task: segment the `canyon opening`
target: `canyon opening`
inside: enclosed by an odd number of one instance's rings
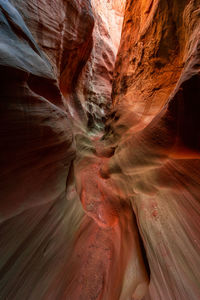
[[[0,300],[200,300],[200,0],[0,0],[0,114],[0,158],[1,162],[0,185]]]

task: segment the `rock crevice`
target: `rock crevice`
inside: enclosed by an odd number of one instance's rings
[[[179,300],[200,300],[200,213],[199,197],[200,176],[199,169],[200,147],[199,126],[200,72],[200,41],[199,0],[134,0],[105,0],[44,0],[38,1],[0,0],[0,75],[1,79],[0,94],[0,135],[1,139],[0,152],[1,165],[0,184],[1,195],[0,208],[0,298],[11,300]]]

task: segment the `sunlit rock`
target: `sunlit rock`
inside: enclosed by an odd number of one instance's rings
[[[107,140],[110,145],[116,147],[114,156],[104,164],[101,171],[105,178],[114,178],[132,203],[146,251],[151,273],[148,295],[143,299],[185,299],[199,299],[200,293],[199,251],[200,246],[199,189],[200,178],[199,167],[200,146],[199,125],[199,117],[200,107],[198,103],[200,96],[199,84],[200,58],[199,45],[200,37],[199,8],[199,1],[139,1],[127,1],[121,42],[116,63],[115,76],[113,87],[113,111],[107,124]]]
[[[0,217],[0,299],[19,300],[200,300],[200,210],[199,197],[200,175],[199,171],[200,141],[199,133],[200,65],[200,40],[199,1],[126,0],[74,0],[40,1],[0,0],[0,68],[1,84],[0,88],[1,106],[0,149],[1,165],[0,184],[1,188]]]
[[[89,59],[83,71],[78,85],[77,92],[79,98],[87,112],[88,120],[88,125],[91,129],[94,128],[98,129],[98,128],[103,126],[111,105],[111,99],[112,83],[114,66],[121,35],[124,7],[125,1],[103,0],[91,0],[95,23],[93,33],[93,48]]]

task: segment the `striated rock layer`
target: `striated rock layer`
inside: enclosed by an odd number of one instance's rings
[[[45,53],[50,61],[51,64],[63,95],[65,96],[64,101],[65,105],[71,106],[71,110],[79,116],[83,114],[82,120],[84,118],[84,114],[75,92],[77,82],[81,72],[89,57],[92,50],[93,42],[92,33],[94,25],[94,19],[90,0],[82,0],[78,1],[74,0],[70,0],[66,1],[62,0],[56,1],[49,1],[45,0],[39,1],[33,0],[26,2],[18,0],[16,1],[12,1],[13,5],[19,10],[25,21],[28,27],[38,44]]]
[[[109,108],[113,68],[119,42],[124,6],[123,0],[74,0],[40,1],[0,0],[0,67],[1,85],[0,89],[1,105],[0,147],[1,167],[0,183],[1,187],[0,218],[0,299],[17,300],[178,300],[200,300],[200,219],[199,188],[200,184],[199,163],[199,111],[200,27],[199,16],[200,2],[196,0],[150,0],[127,0],[121,41],[114,74],[113,89],[113,108],[106,123],[106,134],[100,133],[94,135],[93,127],[101,127]]]
[[[63,100],[50,64],[35,42],[30,32],[26,26],[22,18],[14,7],[8,1],[1,1],[1,45],[0,49],[1,53],[0,57],[1,85],[1,157],[2,161],[1,168],[1,197],[6,200],[1,201],[1,220],[5,219],[37,205],[47,203],[60,197],[65,193],[67,176],[71,162],[75,153],[70,119],[64,108]]]
[[[144,299],[161,300],[176,299],[185,300],[192,299],[196,300],[200,298],[200,205],[199,200],[200,188],[200,149],[199,120],[200,108],[199,104],[200,94],[200,21],[199,17],[200,1],[146,1],[138,0],[134,1],[128,0],[126,7],[121,42],[116,64],[113,87],[113,111],[107,124],[107,142],[116,147],[114,155],[102,168],[102,176],[113,178],[131,203],[136,216],[137,222],[144,244],[150,268],[150,283],[148,292]]]
[[[122,293],[126,298],[127,288],[122,290],[127,265],[129,261],[142,267],[134,281],[126,282],[125,286],[136,288],[141,277],[148,281],[140,251],[140,244],[134,218],[130,207],[118,196],[113,181],[107,182],[99,176],[100,166],[103,162],[85,133],[85,123],[79,128],[84,112],[77,95],[77,83],[92,49],[92,34],[94,19],[90,1],[28,1],[30,2],[0,0],[0,28],[1,42],[0,46],[1,106],[1,179],[0,252],[1,256],[0,269],[0,299],[28,299],[118,299]],[[120,217],[120,208],[125,212]],[[129,247],[135,250],[130,254]],[[112,44],[106,47],[107,52]],[[108,44],[111,38],[107,37]]]
[[[88,61],[82,73],[77,89],[78,98],[79,98],[88,116],[88,125],[91,129],[94,128],[102,127],[104,123],[110,108],[111,102],[112,82],[114,66],[117,52],[120,40],[125,0],[100,0],[91,0],[95,20],[95,24],[93,32],[93,49]]]
[[[0,131],[1,141],[0,149],[1,169],[0,181],[1,191],[0,214],[0,252],[1,256],[0,269],[0,299],[62,299],[63,274],[67,272],[66,262],[70,254],[72,237],[78,229],[83,212],[75,189],[72,162],[75,157],[75,144],[72,129],[72,121],[59,88],[59,83],[47,58],[38,46],[20,14],[9,1],[0,0],[0,34],[1,38],[0,51],[0,69],[1,85],[0,89],[1,105]],[[40,7],[31,1],[27,3],[14,1],[16,6],[20,5],[30,23],[30,28],[35,35],[40,34],[41,42],[45,40],[52,49],[52,64],[55,68],[59,66],[53,60],[57,55],[53,45],[56,40],[53,24],[47,19],[48,10],[42,10],[42,1]],[[34,4],[37,9],[43,12],[41,22],[36,11],[30,12],[29,18],[25,7],[33,9]],[[80,31],[83,41],[87,44],[88,34],[88,30]],[[36,30],[40,26],[47,36],[43,40],[41,32]],[[56,5],[52,10],[59,15]],[[83,15],[79,14],[80,21],[87,25],[82,19]],[[87,13],[90,17],[90,6],[88,5]],[[56,41],[60,43],[60,32]],[[53,27],[44,26],[51,23]],[[87,26],[91,27],[90,23],[91,17]]]

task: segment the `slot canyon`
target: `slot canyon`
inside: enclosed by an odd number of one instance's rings
[[[0,123],[0,157],[1,163],[0,186],[0,300],[200,300],[200,0],[0,0]]]

